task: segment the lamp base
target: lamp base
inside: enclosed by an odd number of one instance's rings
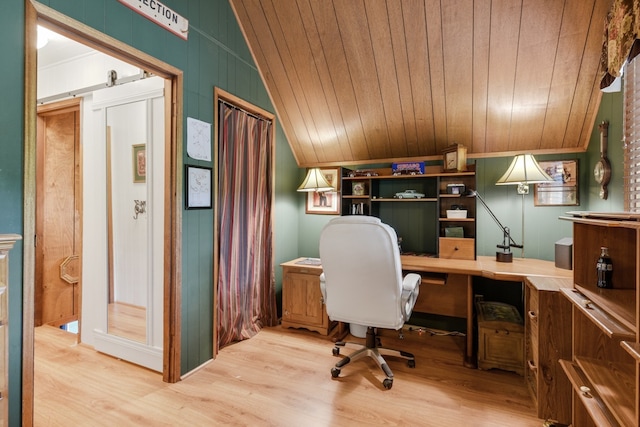
[[[513,260],[513,253],[509,252],[508,253],[502,252],[496,252],[496,261],[498,262],[511,263]]]

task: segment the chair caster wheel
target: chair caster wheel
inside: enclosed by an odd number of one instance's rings
[[[383,385],[386,390],[391,389],[393,384],[393,380],[388,378],[383,381]]]
[[[409,368],[415,368],[415,360],[408,360],[407,363]]]
[[[338,347],[334,347],[332,350],[333,357],[334,356],[338,356],[340,353],[340,349]]]
[[[331,372],[332,378],[337,378],[340,374],[341,370],[339,368],[335,368],[335,367],[331,369]]]

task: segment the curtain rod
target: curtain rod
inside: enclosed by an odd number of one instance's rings
[[[218,99],[219,103],[225,104],[227,106],[234,109],[241,111],[250,116],[263,121],[270,123],[272,123],[272,120],[268,118],[262,116],[256,113],[248,111],[238,106],[233,104],[228,101],[222,99]]]

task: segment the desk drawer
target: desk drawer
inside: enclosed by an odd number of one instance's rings
[[[462,259],[471,260],[475,259],[475,239],[467,238],[449,238],[443,237],[439,239],[439,257],[449,259]]]

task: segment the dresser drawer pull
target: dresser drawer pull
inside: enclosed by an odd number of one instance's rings
[[[534,362],[533,360],[528,360],[527,363],[530,370],[534,372],[537,372],[537,367]]]
[[[533,311],[528,311],[528,317],[533,320],[535,320],[537,318],[537,314]]]

